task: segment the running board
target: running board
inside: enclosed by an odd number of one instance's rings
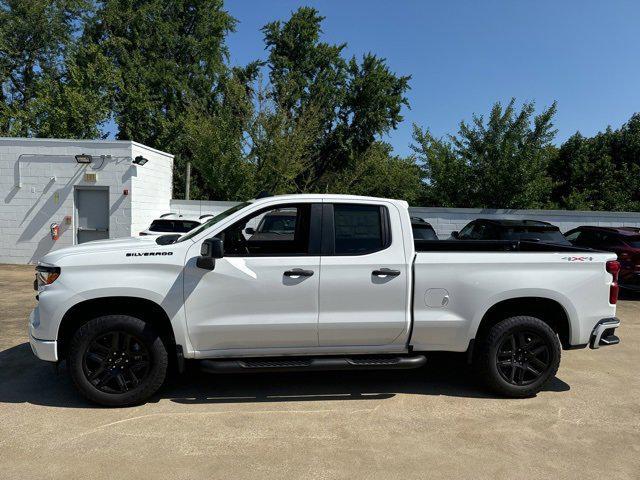
[[[426,362],[426,358],[423,354],[414,356],[388,357],[362,357],[338,358],[334,357],[326,358],[289,358],[267,359],[228,359],[202,360],[200,364],[203,371],[209,373],[244,373],[267,372],[300,371],[354,370],[412,369],[422,367]]]

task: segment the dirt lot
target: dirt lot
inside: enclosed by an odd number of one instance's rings
[[[518,401],[491,397],[474,385],[473,378],[457,355],[431,359],[429,367],[421,371],[373,373],[272,374],[260,376],[216,377],[194,373],[165,387],[148,405],[124,409],[95,408],[77,396],[65,371],[56,376],[49,365],[34,359],[27,342],[26,318],[34,302],[32,267],[1,266],[0,295],[0,478],[176,478],[193,479],[294,478],[386,478],[503,478],[507,479],[558,478],[640,478],[640,299],[621,300],[618,312],[623,322],[619,332],[623,343],[611,348],[565,352],[557,380],[535,398]]]

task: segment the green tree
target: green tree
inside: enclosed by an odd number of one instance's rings
[[[312,170],[317,138],[322,128],[322,115],[319,109],[308,107],[298,116],[293,117],[288,109],[274,103],[261,92],[258,97],[258,107],[249,132],[251,147],[249,160],[255,167],[255,192],[266,191],[275,194],[280,194],[309,191],[313,180]]]
[[[99,52],[93,51],[95,63],[88,63],[80,58],[76,43],[77,35],[81,32],[84,22],[92,13],[94,4],[89,0],[1,0],[0,5],[0,135],[91,138],[99,134],[99,124],[109,116],[107,93],[103,87],[107,73],[104,65],[95,55]]]
[[[183,191],[185,162],[189,160],[190,147],[184,143],[187,138],[185,121],[190,117],[188,113],[194,103],[198,103],[197,109],[213,118],[220,118],[218,110],[221,79],[231,75],[225,61],[228,53],[225,43],[226,35],[235,28],[236,20],[224,10],[222,0],[110,0],[103,3],[85,29],[83,44],[86,48],[96,44],[110,61],[115,73],[112,107],[113,115],[118,126],[117,138],[135,140],[175,154],[174,192],[178,195]],[[203,185],[195,171],[195,182]]]
[[[53,138],[95,138],[102,135],[100,127],[111,115],[110,102],[112,75],[113,70],[106,57],[94,46],[80,50],[74,45],[65,62],[64,70],[57,78],[49,77],[43,80],[40,87],[41,95],[33,101],[33,124],[37,136]]]
[[[591,138],[587,138],[578,133],[569,138],[560,148],[556,159],[551,163],[549,171],[556,183],[553,192],[553,199],[562,208],[586,210],[640,211],[640,114],[636,113],[618,130],[607,129]]]
[[[183,148],[183,156],[190,159],[199,173],[200,185],[196,184],[196,197],[227,200],[244,200],[253,196],[255,189],[255,167],[247,158],[247,131],[251,128],[254,111],[252,100],[252,92],[249,86],[257,72],[257,64],[252,64],[245,68],[236,68],[220,81],[214,94],[191,104],[186,112],[185,136],[182,142]]]
[[[415,204],[419,200],[422,189],[420,170],[413,157],[404,157],[393,155],[391,146],[383,142],[374,142],[368,149],[361,153],[356,154],[352,160],[353,164],[335,173],[335,177],[331,183],[333,192],[403,199],[411,204]]]
[[[413,124],[413,139],[415,143],[410,146],[418,157],[422,171],[422,176],[425,180],[421,201],[424,205],[443,207],[473,206],[470,196],[472,191],[471,186],[471,167],[462,156],[457,154],[451,142],[444,139],[435,138],[428,130],[423,130],[418,126]]]
[[[333,45],[320,41],[323,17],[314,8],[304,7],[294,12],[286,22],[277,21],[267,24],[263,29],[269,54],[267,63],[271,85],[270,97],[278,110],[275,118],[286,119],[292,132],[299,132],[298,124],[304,124],[310,116],[314,118],[313,138],[304,138],[304,144],[308,155],[299,177],[290,184],[299,191],[335,191],[346,188],[345,178],[354,177],[360,178],[364,171],[372,175],[388,170],[380,155],[387,151],[385,162],[397,164],[397,159],[391,156],[389,149],[377,144],[382,135],[397,127],[402,120],[401,108],[409,105],[405,96],[410,77],[396,75],[389,70],[384,59],[368,53],[359,61],[354,57],[348,60],[342,57],[346,44]],[[262,162],[262,155],[273,155],[263,148],[255,151],[258,163]],[[376,178],[365,184],[372,185],[383,182],[385,178]],[[370,159],[375,157],[380,168],[372,169]],[[375,146],[375,152],[367,153]]]
[[[430,133],[414,126],[414,142],[413,149],[422,163],[426,188],[425,199],[436,204],[463,207],[502,208],[541,208],[548,205],[552,184],[547,172],[548,164],[555,154],[552,142],[556,132],[553,128],[552,120],[556,110],[556,103],[536,116],[533,103],[526,103],[517,112],[513,98],[504,108],[499,102],[494,105],[486,122],[483,116],[474,115],[471,124],[462,121],[457,135],[448,136],[448,140],[434,139]]]

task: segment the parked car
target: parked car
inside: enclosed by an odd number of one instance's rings
[[[201,225],[206,218],[203,220],[204,215],[198,219],[186,217],[178,214],[170,213],[161,215],[159,218],[153,220],[149,228],[139,233],[140,236],[158,236],[176,233],[180,234],[185,233]]]
[[[438,240],[437,234],[431,224],[419,217],[411,217],[411,224],[412,228],[413,236],[415,240]]]
[[[613,227],[581,226],[566,232],[565,236],[573,245],[604,251],[608,251],[616,253],[621,266],[620,275],[620,287],[640,291],[640,228],[632,227]]]
[[[452,232],[452,238],[460,240],[524,240],[565,245],[572,245],[562,234],[557,226],[547,222],[535,220],[476,219],[467,224],[462,230]]]
[[[36,357],[52,362],[66,361],[74,384],[85,397],[102,405],[121,406],[143,402],[164,384],[169,362],[182,372],[186,358],[197,361],[204,371],[216,373],[283,371],[402,369],[422,367],[432,351],[465,352],[489,388],[508,397],[526,397],[538,393],[557,373],[562,348],[597,348],[618,343],[616,309],[618,263],[614,254],[543,242],[435,241],[414,239],[407,202],[369,197],[315,194],[278,196],[241,203],[167,244],[144,237],[93,242],[52,251],[36,267],[37,303],[29,318],[29,340]],[[256,245],[242,240],[249,225],[257,225],[267,214],[285,210],[295,214],[282,234]]]

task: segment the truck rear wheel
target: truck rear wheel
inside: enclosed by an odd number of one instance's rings
[[[557,374],[561,355],[561,347],[558,337],[548,324],[537,318],[528,316],[514,316],[506,319],[494,325],[480,342],[478,354],[476,358],[481,373],[488,387],[499,394],[517,398],[534,396]]]
[[[126,315],[108,315],[95,318],[80,327],[73,337],[69,354],[70,373],[77,388],[87,399],[102,405],[116,407],[134,405],[143,402],[156,392],[164,382],[167,370],[168,356],[163,342],[152,326],[137,318]]]

